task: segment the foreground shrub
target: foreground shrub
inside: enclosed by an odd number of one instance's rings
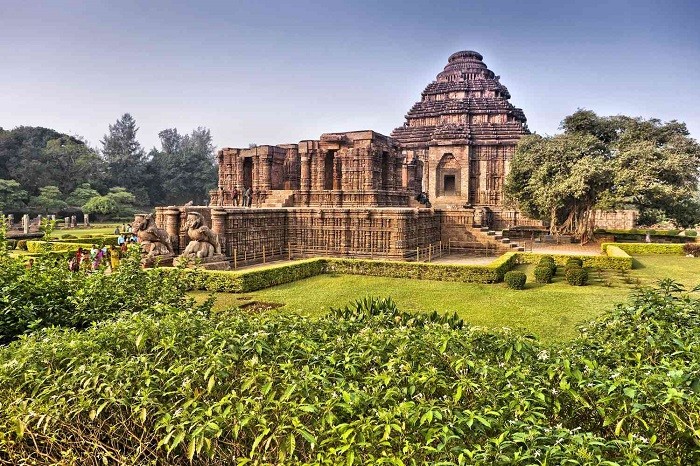
[[[562,347],[542,347],[532,340],[510,331],[490,331],[430,320],[428,315],[402,313],[389,301],[369,300],[314,320],[291,314],[252,314],[234,310],[221,315],[172,307],[159,316],[137,313],[101,323],[84,331],[50,328],[0,349],[0,458],[7,464],[332,464],[685,464],[699,464],[700,362],[700,301],[681,297],[677,286],[667,282],[663,290],[640,292],[632,302],[584,328],[581,338]]]
[[[588,278],[588,273],[586,269],[579,267],[571,266],[566,269],[565,273],[565,277],[568,284],[576,286],[582,286],[586,285]]]
[[[554,274],[552,268],[546,266],[540,266],[536,267],[534,272],[535,278],[536,283],[542,283],[546,284],[551,283]]]
[[[104,268],[93,273],[69,272],[66,253],[35,254],[33,267],[25,268],[25,257],[15,258],[6,255],[0,256],[0,344],[5,344],[19,336],[47,326],[62,326],[83,329],[98,321],[114,317],[123,312],[136,312],[157,313],[162,305],[192,306],[192,301],[185,297],[186,286],[182,277],[186,272],[174,268],[170,274],[158,277],[152,277],[140,267],[140,254],[137,247],[132,247],[130,253],[113,273],[107,274]],[[41,242],[30,242],[40,244],[52,244]]]
[[[685,243],[683,247],[683,252],[687,255],[692,255],[695,257],[700,257],[700,243]]]
[[[525,273],[518,271],[511,271],[506,273],[504,277],[504,281],[509,288],[517,290],[521,290],[524,289],[526,281],[526,277]]]

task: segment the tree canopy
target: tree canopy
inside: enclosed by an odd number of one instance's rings
[[[127,216],[132,214],[135,206],[180,204],[192,200],[201,203],[208,199],[208,191],[216,186],[217,175],[214,148],[209,130],[200,126],[188,134],[180,134],[176,128],[160,131],[161,149],[153,149],[147,155],[137,139],[138,128],[135,119],[127,112],[111,125],[101,141],[102,151],[94,150],[80,136],[69,136],[48,128],[20,126],[12,130],[0,129],[0,210],[6,213],[18,213],[26,209],[38,213],[55,213],[61,210],[81,209],[85,205],[96,206],[91,200],[99,197],[110,198],[101,201],[102,210],[115,203],[114,211],[105,215]]]
[[[700,222],[700,203],[698,199],[698,189],[700,158],[700,145],[690,137],[685,124],[676,121],[664,122],[657,119],[647,119],[624,116],[601,117],[588,110],[580,110],[564,119],[561,126],[564,133],[552,136],[531,135],[522,138],[518,145],[505,186],[506,197],[530,217],[549,221],[552,233],[562,232],[578,234],[585,238],[591,231],[594,222],[593,213],[596,208],[608,209],[632,207],[640,210],[640,224],[650,224],[666,219],[673,220],[681,226],[689,226]]]

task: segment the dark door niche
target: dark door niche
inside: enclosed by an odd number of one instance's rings
[[[253,162],[252,157],[245,157],[243,161],[243,187],[239,187],[239,189],[244,190],[249,187],[253,188],[252,187],[253,177]]]
[[[456,179],[455,175],[444,175],[443,185],[444,189],[444,195],[449,196],[454,196],[456,193]]]
[[[334,168],[336,150],[331,150],[326,153],[324,163],[324,190],[334,190]]]

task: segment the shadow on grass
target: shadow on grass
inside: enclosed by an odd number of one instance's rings
[[[645,265],[635,258],[633,256],[632,261],[632,269],[645,269],[646,267]]]

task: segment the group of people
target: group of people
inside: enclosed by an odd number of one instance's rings
[[[90,271],[95,271],[104,265],[113,271],[119,266],[120,259],[125,255],[128,249],[128,245],[125,241],[119,248],[113,245],[100,247],[93,245],[90,249],[78,248],[74,256],[69,260],[68,265],[70,271],[77,272],[81,270]]]
[[[260,190],[255,191],[255,193],[251,187],[245,187],[242,192],[236,187],[234,186],[231,197],[234,206],[252,207],[253,201],[253,196],[256,195],[257,197],[257,204],[260,200]],[[220,188],[220,195],[219,199],[220,203],[223,203],[223,188]]]

